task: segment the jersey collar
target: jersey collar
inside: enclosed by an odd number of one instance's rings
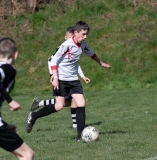
[[[81,45],[81,43],[77,43],[74,39],[74,35],[72,38],[72,39],[74,43],[77,47],[80,47]]]

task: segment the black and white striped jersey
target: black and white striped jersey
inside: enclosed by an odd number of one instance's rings
[[[16,74],[16,70],[12,65],[8,64],[5,62],[0,61],[0,102],[2,105],[2,101],[3,102],[5,98],[3,96],[4,88],[6,92],[9,92],[12,85],[13,85],[15,78]]]

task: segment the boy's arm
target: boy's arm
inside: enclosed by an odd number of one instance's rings
[[[89,83],[90,81],[90,79],[86,77],[85,76],[79,64],[78,71],[78,72],[80,76],[84,81],[85,83]]]
[[[102,66],[105,67],[110,68],[108,67],[112,67],[110,65],[103,62],[99,59],[92,49],[89,48],[85,40],[84,42],[83,40],[84,46],[85,44],[84,51],[85,52],[87,56],[89,56],[98,63]]]
[[[85,83],[89,83],[90,81],[90,79],[89,78],[84,76],[83,79]]]
[[[15,111],[21,108],[19,103],[13,100],[10,96],[8,92],[6,92],[6,90],[2,82],[0,82],[0,92],[2,95],[2,96],[8,103],[11,111]]]
[[[6,90],[2,82],[0,82],[0,93],[1,93],[3,98],[9,103],[13,100],[12,99],[9,94],[10,93],[6,92]]]
[[[83,78],[85,76],[79,64],[78,69],[78,73],[81,78]]]
[[[48,57],[48,68],[50,76],[52,76],[51,63],[53,57],[52,55],[49,59]]]
[[[52,55],[49,59],[48,57],[48,68],[50,76],[50,83],[52,83],[53,73],[52,75],[51,65],[51,61],[53,57]]]
[[[112,67],[110,65],[103,62],[98,58],[96,54],[94,54],[91,58],[101,65],[102,67],[106,67],[107,68]]]
[[[55,89],[59,89],[58,78],[57,68],[58,66],[58,62],[69,50],[69,48],[65,45],[61,45],[58,49],[54,56],[53,57],[51,63],[52,61],[51,66],[51,68],[53,76],[53,78],[54,78],[52,82],[52,87],[53,85],[55,91]]]
[[[57,68],[55,69],[53,68],[52,70],[53,74],[53,78],[52,85],[54,88],[54,90],[59,89],[58,79]]]

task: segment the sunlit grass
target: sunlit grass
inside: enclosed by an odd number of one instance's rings
[[[142,160],[157,156],[156,147],[156,132],[157,110],[156,112],[157,101],[156,97],[157,91],[154,89],[140,89],[138,90],[119,90],[91,92],[85,92],[86,106],[86,126],[91,125],[96,127],[100,133],[99,141],[87,144],[82,142],[78,143],[75,141],[76,131],[72,129],[72,124],[70,112],[70,108],[65,108],[59,112],[37,120],[33,128],[32,132],[28,134],[25,130],[25,123],[30,106],[32,102],[32,95],[17,96],[13,97],[20,102],[22,106],[22,110],[12,113],[8,110],[8,106],[5,104],[2,111],[4,120],[17,125],[17,131],[26,142],[32,147],[35,152],[35,160],[83,160],[87,159],[96,160]],[[7,160],[14,160],[13,156],[8,152],[1,150],[0,159]],[[47,94],[37,95],[44,99],[48,99],[51,98],[51,93]]]

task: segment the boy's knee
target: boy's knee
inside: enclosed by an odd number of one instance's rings
[[[64,105],[65,104],[55,104],[55,108],[57,112],[58,111],[62,109],[63,109]]]
[[[85,101],[81,101],[77,102],[77,104],[78,108],[80,106],[85,106],[86,105]]]
[[[34,155],[34,151],[30,149],[26,154],[26,156],[25,154],[26,159],[31,160],[33,160]]]

